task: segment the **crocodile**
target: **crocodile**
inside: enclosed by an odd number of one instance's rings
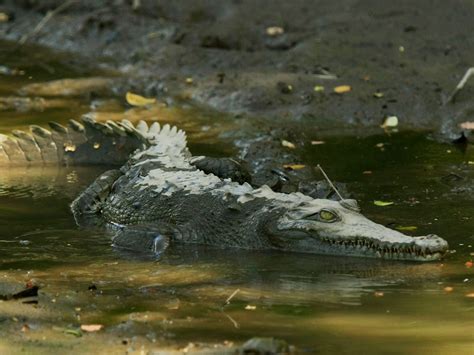
[[[71,209],[79,226],[104,226],[114,232],[113,244],[120,248],[159,253],[171,243],[188,243],[209,245],[221,248],[237,248],[257,250],[268,250],[414,261],[432,261],[441,259],[448,252],[448,243],[437,235],[409,236],[371,221],[362,214],[355,200],[345,199],[338,201],[311,197],[300,192],[284,193],[274,191],[266,185],[252,186],[240,163],[233,159],[215,159],[190,155],[185,132],[168,124],[161,126],[156,122],[150,126],[142,120],[135,126],[128,121],[99,123],[90,114],[82,117],[82,123],[71,121],[68,127],[51,123],[51,131],[37,126],[32,127],[31,134],[15,131],[15,137],[0,136],[0,165],[38,162],[69,164],[93,163],[114,165],[126,161],[121,167],[106,171],[72,202]]]

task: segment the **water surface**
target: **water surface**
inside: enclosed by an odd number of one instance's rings
[[[309,353],[377,354],[384,353],[427,354],[472,353],[474,345],[474,299],[465,296],[474,292],[474,270],[464,265],[474,257],[474,206],[473,202],[474,152],[471,146],[463,150],[431,140],[426,132],[402,132],[389,135],[380,130],[375,135],[329,136],[308,127],[309,138],[327,142],[322,145],[305,144],[301,151],[301,162],[310,165],[322,164],[333,179],[346,182],[368,217],[391,227],[416,227],[412,234],[436,233],[449,241],[453,253],[441,262],[422,264],[286,253],[254,252],[192,246],[173,246],[159,259],[122,252],[110,247],[110,237],[102,230],[78,229],[69,211],[69,204],[104,168],[65,168],[49,167],[8,169],[0,171],[0,295],[20,291],[29,281],[40,285],[39,303],[35,305],[9,301],[0,303],[0,351],[47,353],[65,351],[82,352],[103,351],[115,352],[183,349],[188,343],[209,343],[240,342],[254,336],[269,336],[281,338]],[[218,120],[219,115],[195,108],[165,109],[166,119],[188,129],[191,134],[191,150],[197,154],[225,155],[234,151],[222,132],[230,123],[229,118]],[[46,53],[26,62],[10,55],[0,55],[5,65],[18,67],[26,72],[21,76],[0,76],[0,95],[16,95],[19,88],[27,82],[98,74],[80,70],[65,57],[58,62]],[[0,111],[0,130],[4,132],[53,119],[63,122],[90,110],[89,98],[80,97],[71,108],[38,112]],[[64,330],[92,323],[104,324],[104,331],[78,337]],[[373,205],[374,199],[394,202],[393,206],[381,207]],[[122,113],[128,108],[118,99],[115,111]],[[228,306],[223,304],[238,289]]]

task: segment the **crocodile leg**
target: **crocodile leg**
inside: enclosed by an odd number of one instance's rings
[[[190,163],[207,174],[211,173],[223,179],[230,179],[242,184],[246,182],[251,184],[251,177],[246,162],[239,159],[227,158],[216,158],[204,156],[198,156],[191,159]]]
[[[117,229],[112,241],[113,245],[118,248],[142,253],[144,252],[159,256],[166,250],[169,245],[173,235],[176,232],[171,227],[164,225],[133,225],[129,226],[124,226],[116,227]]]
[[[72,202],[71,207],[72,211],[77,223],[80,225],[100,224],[100,218],[95,218],[100,212],[102,203],[106,200],[112,190],[114,184],[121,175],[122,177],[122,172],[116,169],[107,171],[99,176],[82,194]]]

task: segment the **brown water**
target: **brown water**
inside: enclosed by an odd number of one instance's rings
[[[104,232],[78,229],[69,211],[69,203],[103,169],[99,168],[17,168],[0,171],[0,295],[19,291],[31,280],[41,286],[38,305],[10,301],[0,302],[0,352],[5,353],[128,352],[182,349],[189,343],[223,344],[227,341],[239,343],[253,336],[269,336],[281,338],[310,353],[474,354],[474,298],[465,296],[474,293],[474,268],[467,268],[464,263],[474,258],[474,164],[474,151],[471,146],[465,151],[427,139],[427,133],[405,132],[387,135],[380,131],[375,135],[335,137],[316,132],[310,133],[312,139],[325,140],[326,144],[299,148],[302,163],[322,164],[335,180],[346,182],[368,217],[389,226],[417,226],[416,234],[435,233],[447,239],[453,251],[443,262],[420,264],[310,255],[222,250],[191,246],[173,246],[159,260],[121,252],[111,247],[109,238]],[[22,76],[0,76],[0,96],[14,95],[26,83],[104,73],[84,69],[69,58],[34,50],[29,57],[0,53],[0,64],[25,70]],[[200,109],[185,108],[159,108],[160,117],[186,128],[191,134],[191,149],[194,153],[224,155],[234,150],[222,132],[237,122]],[[90,110],[91,97],[76,97],[71,107],[21,112],[14,110],[0,111],[0,132],[54,119],[63,122]],[[78,337],[73,334],[80,324],[104,324],[104,330]],[[113,106],[115,114],[123,114],[126,108],[119,99]],[[375,207],[373,200],[394,201],[394,206]],[[443,177],[451,173],[464,177],[461,181]],[[225,307],[224,302],[236,289],[240,290]],[[124,114],[134,117],[142,115],[139,109]]]

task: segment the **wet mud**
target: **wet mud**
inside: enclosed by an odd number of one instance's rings
[[[63,1],[6,1],[1,7],[10,20],[0,23],[0,38],[18,41],[25,35],[28,43],[39,44],[74,53],[92,62],[100,61],[126,75],[127,80],[115,84],[114,89],[121,93],[132,88],[144,94],[160,97],[178,96],[239,117],[265,117],[272,121],[303,121],[318,129],[341,127],[379,126],[385,117],[395,115],[400,118],[400,126],[436,130],[450,139],[460,134],[459,124],[469,119],[473,110],[474,85],[467,85],[457,97],[455,103],[444,104],[465,71],[474,64],[474,42],[469,38],[474,29],[474,4],[470,1],[401,1],[393,2],[368,0],[322,1],[196,1],[141,1],[134,7],[132,1],[83,1],[73,4],[53,16],[40,31],[34,31],[34,26],[50,11],[54,11]],[[352,91],[338,95],[332,90],[339,85],[351,85]]]

